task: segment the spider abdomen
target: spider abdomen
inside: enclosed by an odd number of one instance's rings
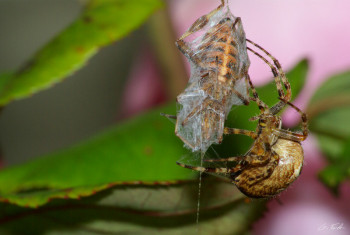
[[[302,169],[304,156],[302,147],[300,143],[289,140],[281,139],[281,138],[272,146],[272,150],[278,155],[278,161],[275,161],[272,157],[270,162],[264,165],[248,168],[242,171],[234,180],[235,185],[246,195],[253,198],[266,198],[275,196],[284,190],[297,179]]]

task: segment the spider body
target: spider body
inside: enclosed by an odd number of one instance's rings
[[[271,108],[260,100],[251,81],[249,81],[254,97],[250,98],[257,103],[261,111],[260,115],[252,119],[258,119],[258,125],[255,131],[244,130],[232,128],[225,128],[224,134],[240,134],[249,136],[255,140],[250,149],[244,156],[233,157],[222,159],[204,160],[208,162],[234,162],[237,164],[233,167],[199,167],[178,163],[177,164],[183,167],[202,172],[208,172],[223,175],[231,179],[241,192],[252,198],[267,198],[275,196],[287,188],[293,182],[297,179],[302,169],[304,156],[301,144],[308,136],[307,121],[306,115],[298,108],[288,101],[284,100],[280,96],[280,100],[285,104],[278,103]],[[276,114],[281,111],[286,104],[290,105],[294,109],[299,112],[302,118],[302,133],[296,133],[282,129],[282,122],[280,117]]]
[[[276,159],[272,158],[266,165],[259,167],[254,167],[244,170],[236,177],[232,177],[235,185],[246,195],[252,198],[266,198],[274,196],[286,189],[289,185],[297,179],[302,170],[304,156],[302,146],[296,142],[283,139],[278,139],[271,149],[272,154],[279,157]]]
[[[230,177],[235,185],[246,195],[252,198],[266,198],[274,196],[286,189],[289,185],[297,179],[302,170],[304,156],[303,149],[300,142],[283,138],[278,135],[272,133],[280,131],[282,123],[278,117],[274,116],[260,117],[258,128],[255,133],[259,133],[250,150],[245,155],[235,168],[235,172],[230,173]]]

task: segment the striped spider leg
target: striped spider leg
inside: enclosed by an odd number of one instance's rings
[[[298,133],[282,129],[282,119],[274,113],[274,107],[270,108],[260,99],[251,81],[249,81],[253,95],[250,99],[257,103],[261,112],[258,121],[258,125],[255,131],[244,130],[232,128],[225,128],[225,134],[240,134],[250,136],[254,141],[249,151],[243,156],[212,160],[204,160],[208,162],[233,162],[238,163],[233,167],[200,167],[177,163],[179,165],[186,168],[202,172],[206,172],[218,174],[223,174],[230,178],[240,191],[249,197],[254,198],[269,198],[278,194],[284,190],[293,182],[297,179],[302,169],[304,156],[301,144],[308,136],[307,117],[302,111],[290,102],[280,98],[280,101],[292,107],[301,115],[302,121],[302,133]]]
[[[265,53],[273,62],[275,66],[272,65],[267,59],[251,48],[247,46],[247,49],[257,56],[262,60],[270,67],[273,74],[277,90],[279,95],[280,101],[271,108],[271,113],[275,114],[279,113],[291,99],[292,95],[291,87],[289,82],[278,60],[262,47],[259,45],[248,39],[246,39],[247,41],[248,42]],[[286,90],[286,94],[284,94],[284,92],[283,87],[284,86]]]

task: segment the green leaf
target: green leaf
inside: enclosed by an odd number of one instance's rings
[[[346,139],[350,137],[350,130],[348,125],[348,121],[350,117],[350,106],[341,108],[335,106],[334,109],[329,110],[318,115],[313,117],[310,121],[310,129],[316,136],[319,142],[319,145],[323,153],[327,156],[328,160],[332,161],[336,161],[338,157],[342,152],[343,149],[346,142]]]
[[[175,163],[181,156],[187,153],[181,142],[174,134],[174,125],[166,119],[159,115],[160,111],[175,110],[175,104],[168,107],[156,110],[114,127],[92,139],[66,150],[45,156],[21,166],[5,169],[0,172],[0,200],[7,201],[23,206],[35,207],[44,204],[51,198],[76,198],[80,196],[87,196],[87,192],[98,191],[107,187],[110,183],[117,184],[134,184],[158,181],[158,183],[173,183],[168,181],[191,179],[193,175],[191,171],[178,167]]]
[[[174,163],[185,155],[189,154],[183,147],[183,143],[174,135],[174,125],[165,118],[160,116],[159,112],[172,113],[177,109],[174,104],[148,113],[120,124],[99,135],[72,148],[44,156],[26,164],[2,170],[0,174],[0,200],[12,203],[20,206],[35,207],[43,205],[54,198],[77,198],[90,195],[115,185],[123,185],[146,184],[150,185],[165,184],[177,184],[181,181],[192,180],[198,174],[178,166]],[[256,124],[246,121],[258,111],[257,106],[253,104],[247,107],[239,107],[232,112],[234,117],[240,117],[232,120],[237,124],[232,126],[246,125],[255,129]],[[248,151],[250,138],[233,140],[225,137],[224,143],[216,147],[223,149],[222,156],[230,156],[231,151],[241,150]],[[306,61],[301,61],[289,75],[294,90],[299,90],[305,80],[304,76],[294,77],[292,76],[306,74],[307,66]],[[270,90],[263,87],[258,90],[261,95],[274,97]],[[247,147],[242,149],[242,145]]]
[[[348,120],[350,116],[350,96],[347,91],[350,87],[349,77],[350,79],[350,72],[345,72],[331,78],[320,87],[312,98],[309,105],[308,112],[311,120],[310,124],[310,128],[317,136],[322,150],[330,160],[336,159],[339,154],[341,154],[345,142],[350,136],[350,129],[348,124]]]
[[[309,103],[307,111],[309,115],[310,123],[310,129],[317,137],[320,143],[321,150],[325,153],[329,160],[335,161],[342,152],[346,141],[350,136],[350,127],[348,123],[350,116],[350,93],[348,92],[350,88],[350,72],[346,72],[341,74],[333,76],[323,84],[316,92]]]
[[[73,200],[62,202],[54,201],[45,206],[38,209],[27,209],[6,205],[0,205],[0,231],[14,234],[106,234],[130,233],[135,234],[195,234],[198,228],[204,234],[241,234],[249,229],[253,222],[260,217],[265,208],[263,200],[249,203],[244,202],[242,196],[233,185],[211,178],[204,178],[203,183],[199,224],[195,224],[196,216],[197,198],[192,196],[198,194],[198,182],[174,186],[155,186],[151,187],[141,186],[116,186],[96,195],[78,201]]]
[[[79,18],[50,42],[35,55],[25,67],[11,76],[6,78],[0,77],[0,106],[3,106],[15,99],[19,99],[27,97],[39,91],[50,87],[82,67],[93,55],[97,53],[98,49],[120,39],[141,25],[148,17],[153,12],[162,6],[162,1],[158,0],[91,0]]]
[[[338,190],[340,183],[350,178],[350,140],[349,138],[346,142],[345,140],[344,148],[341,154],[339,154],[336,161],[335,161],[320,172],[319,176],[322,182],[328,186],[335,194],[338,194]]]
[[[320,172],[320,180],[327,185],[333,192],[337,193],[338,187],[340,183],[350,176],[350,161],[349,157],[350,151],[349,145],[350,141],[350,128],[349,124],[350,114],[350,71],[333,76],[324,83],[320,87],[313,96],[308,106],[308,112],[310,119],[310,129],[316,136],[319,142],[319,145],[322,151],[327,157],[330,163],[330,165]]]

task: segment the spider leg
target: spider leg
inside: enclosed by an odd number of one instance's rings
[[[290,84],[280,64],[276,58],[274,57],[262,47],[248,39],[247,40],[247,41],[264,52],[267,56],[273,60],[275,66],[274,66],[265,58],[261,55],[252,49],[248,47],[246,48],[249,50],[261,59],[271,68],[279,95],[279,97],[287,101],[290,101],[292,92]],[[272,114],[276,114],[282,110],[284,108],[285,104],[284,102],[280,101],[271,108],[270,110]],[[282,82],[286,90],[286,96],[282,87]]]
[[[303,134],[301,134],[290,131],[282,129],[276,129],[278,130],[273,130],[273,134],[274,134],[280,137],[281,138],[290,140],[299,142],[304,141],[307,137],[307,133],[306,136],[303,132]]]
[[[281,77],[279,73],[278,73],[276,69],[268,60],[252,49],[248,47],[247,48],[247,49],[264,61],[271,69],[272,73],[273,73],[276,86],[279,96],[279,97],[287,100],[291,100],[290,99],[291,94],[290,89],[287,89],[287,95],[285,96],[282,85],[281,81]],[[282,110],[285,105],[285,103],[280,101],[271,108],[271,112],[274,114],[276,114],[281,110]],[[286,86],[290,88],[290,86],[289,81],[288,84]]]
[[[248,73],[246,73],[246,76],[248,80],[253,96],[252,100],[256,102],[261,112],[261,113],[265,112],[266,108],[268,111],[269,107],[259,98],[259,96],[252,82]]]
[[[274,133],[279,136],[279,137],[296,141],[301,142],[299,141],[304,141],[308,136],[308,120],[307,115],[303,112],[297,107],[293,104],[287,101],[285,101],[281,99],[281,100],[293,108],[301,115],[302,123],[302,134],[297,133],[286,130],[280,129],[274,130]]]
[[[265,58],[257,52],[252,49],[249,47],[246,48],[262,60],[270,67],[273,74],[277,89],[280,97],[284,97],[285,96],[284,93],[281,81],[280,75],[277,71],[276,67],[275,67]]]
[[[253,132],[255,131],[246,130],[242,129],[232,128],[225,127],[224,130],[224,134],[234,134],[245,135],[251,137],[252,139],[256,139],[258,137],[257,133]]]
[[[214,159],[204,159],[205,162],[236,162],[244,160],[246,158],[243,156],[235,156],[233,157],[226,158]]]
[[[278,60],[273,56],[266,50],[262,47],[259,45],[248,39],[247,40],[247,41],[262,51],[273,61],[279,72],[281,76],[281,78],[284,84],[287,91],[290,90],[292,89],[289,87],[288,86],[289,83],[287,78]]]
[[[275,65],[278,70],[278,72],[286,90],[286,96],[284,97],[280,95],[281,99],[283,97],[285,100],[290,101],[292,92],[291,89],[290,84],[279,62],[276,58],[269,53],[269,52],[259,45],[248,39],[246,39],[247,41],[262,51],[273,61]],[[279,93],[281,93],[280,91],[279,89]]]
[[[233,173],[237,172],[241,170],[241,166],[240,165],[233,168],[215,167],[204,167],[192,166],[177,162],[175,163],[179,165],[180,166],[189,169],[201,172],[215,173],[222,174],[229,173]]]

